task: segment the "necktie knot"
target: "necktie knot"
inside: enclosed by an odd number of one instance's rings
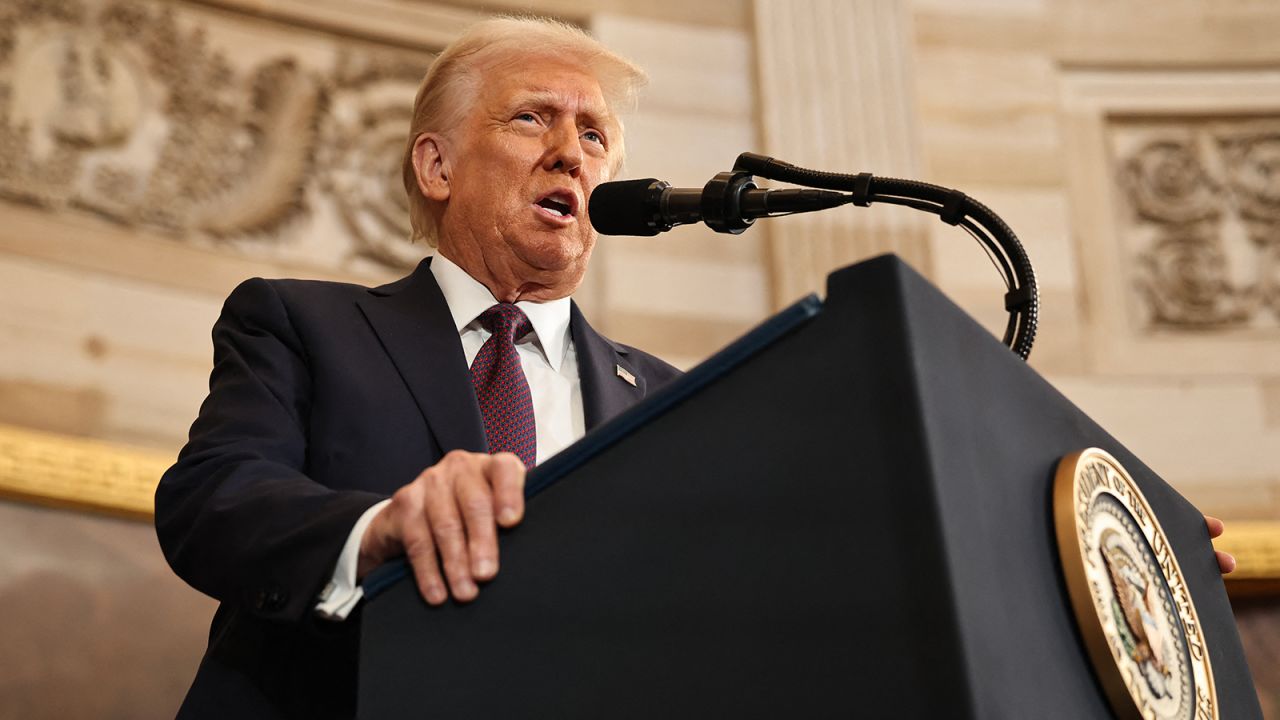
[[[521,309],[512,303],[499,303],[491,307],[479,316],[480,324],[492,334],[505,338],[506,342],[514,343],[518,339],[528,334],[532,330],[531,322]]]

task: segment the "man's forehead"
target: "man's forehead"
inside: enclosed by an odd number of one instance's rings
[[[604,97],[599,80],[583,67],[553,58],[492,64],[480,72],[482,91],[493,103],[505,106],[520,104],[554,107],[568,106],[580,113],[601,121],[611,121],[614,115]]]

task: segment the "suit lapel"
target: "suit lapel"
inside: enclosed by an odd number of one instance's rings
[[[481,415],[457,330],[444,298],[429,268],[429,257],[408,277],[395,283],[371,290],[358,304],[406,384],[440,446],[443,453],[458,448],[474,452],[487,452],[488,448]]]
[[[588,431],[644,399],[646,389],[645,377],[627,360],[627,349],[611,342],[596,332],[586,321],[576,303],[572,303],[570,311],[570,329],[577,353],[584,411],[585,426]],[[636,380],[634,386],[619,373],[619,368]]]

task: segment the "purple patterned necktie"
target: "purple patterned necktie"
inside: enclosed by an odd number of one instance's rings
[[[514,342],[532,331],[531,322],[515,304],[502,303],[493,306],[480,315],[480,324],[492,333],[480,349],[470,368],[474,387],[481,412],[491,453],[512,452],[522,460],[527,468],[533,468],[536,460],[536,430],[531,393]]]

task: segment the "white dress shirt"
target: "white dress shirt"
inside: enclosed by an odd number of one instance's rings
[[[522,301],[516,304],[530,320],[534,331],[516,341],[516,348],[530,388],[535,417],[537,462],[541,463],[585,434],[585,423],[576,351],[569,329],[570,299],[563,298],[545,303]],[[466,361],[469,367],[491,333],[480,325],[478,317],[497,302],[488,289],[438,252],[431,262],[430,269],[443,294],[459,334]],[[359,547],[365,531],[375,515],[388,503],[389,498],[369,508],[356,522],[338,559],[331,579],[320,596],[315,611],[322,617],[333,620],[344,620],[364,595],[356,581]]]

